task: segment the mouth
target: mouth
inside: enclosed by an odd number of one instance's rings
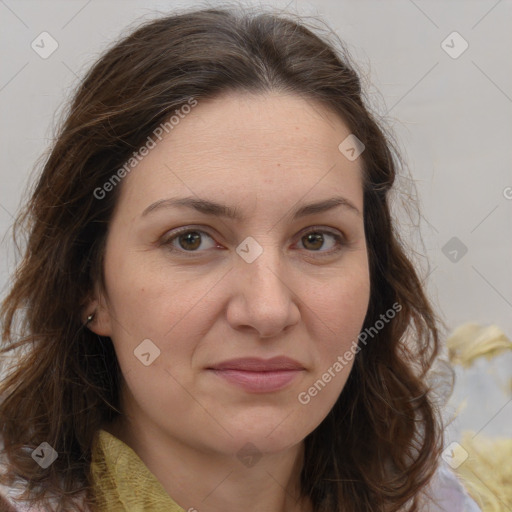
[[[206,369],[211,372],[228,383],[243,389],[248,392],[257,393],[268,393],[281,390],[286,387],[294,380],[305,371],[303,365],[292,359],[282,356],[270,359],[250,358],[242,358],[225,361],[212,366]]]

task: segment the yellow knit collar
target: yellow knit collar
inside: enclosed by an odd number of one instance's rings
[[[122,441],[101,428],[96,435],[92,453],[91,472],[93,480],[94,491],[99,501],[99,512],[162,512],[185,512],[182,508],[174,502],[156,478],[132,449]]]

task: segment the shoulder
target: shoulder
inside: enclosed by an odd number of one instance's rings
[[[15,499],[20,495],[20,488],[8,487],[0,483],[0,510],[3,512],[43,512],[43,509],[35,505],[20,501]]]
[[[23,490],[18,487],[10,487],[0,482],[0,510],[7,512],[21,512],[30,511],[31,509],[29,505],[24,505],[15,499],[21,492]],[[5,461],[5,456],[3,451],[4,447],[3,440],[0,435],[0,474],[5,474],[7,467]],[[31,510],[34,510],[33,506]]]
[[[426,497],[426,502],[421,512],[482,512],[480,508],[467,492],[461,482],[456,475],[442,459],[436,472],[429,485],[425,493]]]
[[[20,498],[25,489],[24,485],[20,482],[10,486],[0,482],[0,512],[49,512],[49,510],[43,506]],[[5,461],[5,455],[3,452],[3,443],[0,437],[0,473],[3,474],[7,471],[7,465]],[[52,509],[57,509],[57,503],[51,502]]]
[[[56,500],[50,500],[51,509],[50,510],[43,505],[27,501],[20,498],[22,494],[23,490],[22,486],[9,487],[0,483],[0,512],[49,512],[58,509],[58,504]],[[85,505],[79,505],[85,508]]]
[[[51,508],[50,510],[43,505],[31,502],[27,500],[23,500],[19,497],[22,495],[24,489],[22,485],[20,485],[9,487],[1,483],[0,484],[0,512],[48,512],[59,509],[57,500],[49,500]],[[80,510],[88,510],[91,512],[87,506],[83,503],[81,497],[78,500]]]

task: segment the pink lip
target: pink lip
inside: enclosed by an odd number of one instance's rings
[[[279,356],[266,360],[258,358],[242,358],[225,361],[208,368],[216,374],[231,383],[239,386],[245,390],[250,392],[261,393],[277,391],[283,388],[299,375],[304,370],[303,366],[294,360],[283,356]]]

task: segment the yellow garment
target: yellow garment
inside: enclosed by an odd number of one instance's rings
[[[173,501],[156,478],[132,449],[119,439],[108,432],[100,429],[95,439],[92,455],[91,470],[94,484],[94,491],[100,504],[97,512],[186,512],[180,506]]]

